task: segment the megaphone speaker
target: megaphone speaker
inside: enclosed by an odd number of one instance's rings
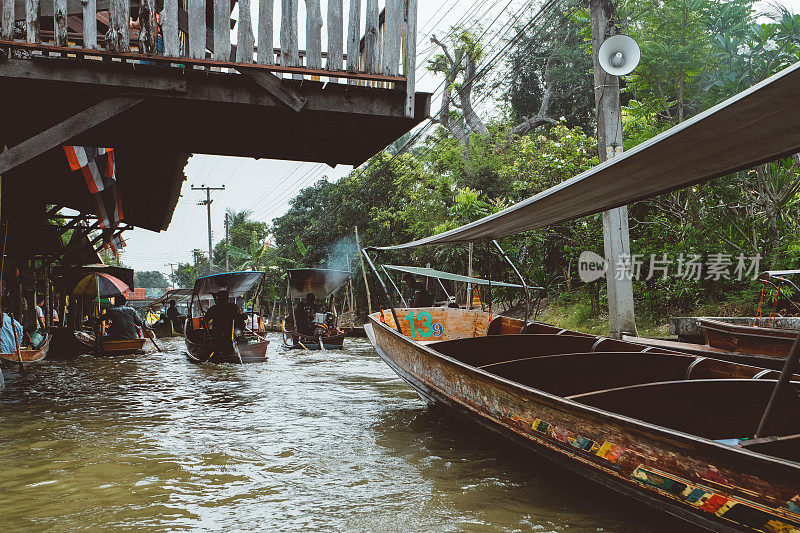
[[[623,35],[615,35],[604,41],[598,52],[598,57],[599,63],[602,69],[611,75],[620,76],[628,74],[634,70],[638,64],[641,56],[640,49],[635,40],[630,37]]]

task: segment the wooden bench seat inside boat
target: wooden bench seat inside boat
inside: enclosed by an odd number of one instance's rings
[[[563,354],[595,352],[641,352],[646,350],[650,353],[671,353],[665,350],[649,349],[645,346],[610,339],[591,336],[580,336],[569,334],[518,334],[514,335],[488,336],[429,343],[430,347],[438,352],[470,365],[479,367],[491,364],[537,356]]]
[[[734,437],[747,437],[754,434],[775,385],[776,380],[732,379],[694,380],[667,381],[626,386],[573,395],[569,398],[580,403],[676,430],[712,439],[724,439]],[[775,436],[800,434],[800,383],[791,383],[792,390],[778,405],[769,432]],[[754,444],[753,451],[758,451]],[[796,439],[794,445],[800,444]]]
[[[637,384],[685,379],[689,367],[696,358],[682,355],[620,352],[605,352],[601,353],[579,353],[532,357],[483,366],[484,370],[496,375],[530,387],[561,396],[569,396],[582,393]]]

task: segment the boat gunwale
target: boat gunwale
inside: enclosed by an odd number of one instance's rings
[[[788,467],[800,474],[800,463],[738,447],[722,444],[702,436],[694,435],[591,406],[563,397],[559,396],[498,376],[480,368],[472,366],[434,350],[430,345],[423,345],[381,322],[375,317],[380,313],[373,313],[368,316],[373,326],[378,325],[394,337],[431,355],[455,365],[468,373],[477,374],[487,379],[501,384],[512,389],[543,398],[556,405],[554,407],[566,406],[577,411],[584,412],[596,417],[610,418],[637,431],[646,430],[648,434],[659,433],[661,437],[672,438],[680,442],[700,446],[724,453],[733,453],[743,460],[757,462],[770,468]],[[517,432],[517,430],[486,414],[481,413],[480,415]],[[450,399],[475,412],[475,409],[455,398]],[[786,472],[779,472],[779,476],[785,476]],[[426,383],[431,388],[437,387]]]
[[[775,335],[786,335],[779,338],[781,340],[793,339],[797,337],[798,330],[745,325],[741,324],[733,324],[715,320],[698,318],[697,321],[701,328],[730,334],[732,333],[759,338],[771,338]]]

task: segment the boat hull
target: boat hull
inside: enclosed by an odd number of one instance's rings
[[[185,342],[187,359],[191,362],[196,364],[211,363],[231,363],[238,364],[245,363],[266,362],[268,359],[267,352],[269,341],[265,340],[243,344],[237,344],[233,346],[233,350],[215,351],[211,345],[193,337],[193,334],[184,336]]]
[[[448,408],[483,426],[506,436],[547,458],[605,486],[691,522],[715,531],[800,531],[800,506],[792,513],[793,501],[800,501],[800,465],[756,454],[742,452],[731,447],[622,416],[524,386],[455,360],[400,334],[371,316],[367,328],[369,337],[382,359],[429,403]]]
[[[26,349],[21,349],[19,356],[15,353],[0,353],[0,357],[4,366],[13,366],[15,364],[19,364],[20,360],[24,364],[39,362],[46,358],[48,353],[52,336],[48,333],[42,345],[38,350]]]
[[[706,342],[709,346],[737,353],[748,354],[784,359],[788,356],[790,350],[799,332],[793,330],[789,330],[732,324],[714,320],[699,319],[698,323],[704,335]]]
[[[152,342],[148,343],[149,339],[143,338],[138,339],[110,340],[103,340],[100,347],[101,354],[110,356],[121,355],[150,353],[156,349]],[[95,349],[95,337],[87,332],[76,332],[76,339],[88,348]]]

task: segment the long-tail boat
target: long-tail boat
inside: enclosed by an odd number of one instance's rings
[[[213,325],[206,322],[205,315],[213,303],[213,295],[221,291],[226,291],[231,298],[237,298],[254,291],[256,300],[261,288],[264,272],[245,271],[224,273],[201,277],[196,280],[190,302],[184,333],[187,359],[194,363],[234,363],[267,362],[267,350],[269,342],[264,333],[245,328],[238,332],[234,326],[232,341],[221,345],[214,345]]]
[[[282,333],[284,345],[290,348],[298,348],[311,350],[320,349],[342,349],[346,334],[339,326],[336,309],[331,300],[332,296],[349,281],[352,275],[349,271],[315,268],[291,269],[287,271],[287,289],[286,298],[288,313],[282,323]],[[293,301],[300,301],[309,295],[314,295],[313,311],[306,306],[303,312],[309,316],[297,316],[297,308]],[[304,325],[297,328],[298,322]]]
[[[458,309],[398,309],[370,257],[370,248],[361,251],[382,287],[391,309],[370,315],[366,330],[379,355],[426,400],[505,436],[607,488],[713,531],[800,532],[800,381],[795,373],[800,359],[799,334],[779,374],[773,370],[687,354],[662,353],[650,346],[641,351],[592,351],[583,335],[521,333],[530,329],[524,320],[519,334],[487,335],[490,327],[478,312]],[[409,243],[376,250],[399,250],[418,246],[490,240],[593,214],[800,152],[800,62],[757,85],[606,162],[515,205],[461,227]]]
[[[177,305],[187,305],[191,298],[193,289],[173,289],[168,291],[161,297],[151,303],[148,307],[155,312],[166,312],[170,301],[174,300]],[[156,322],[149,327],[159,339],[164,338],[179,337],[183,336],[183,319],[177,327],[168,319],[162,322]]]
[[[0,353],[0,359],[2,359],[4,364],[7,363],[19,363],[20,361],[24,364],[39,362],[45,359],[48,353],[51,339],[51,335],[48,333],[38,349],[21,348],[19,355],[15,352],[11,353]]]
[[[82,344],[91,349],[96,354],[99,348],[99,354],[112,356],[116,355],[139,354],[151,353],[156,349],[154,344],[148,338],[126,339],[113,340],[103,339],[98,347],[96,347],[95,336],[93,333],[86,331],[75,331],[75,338]]]

